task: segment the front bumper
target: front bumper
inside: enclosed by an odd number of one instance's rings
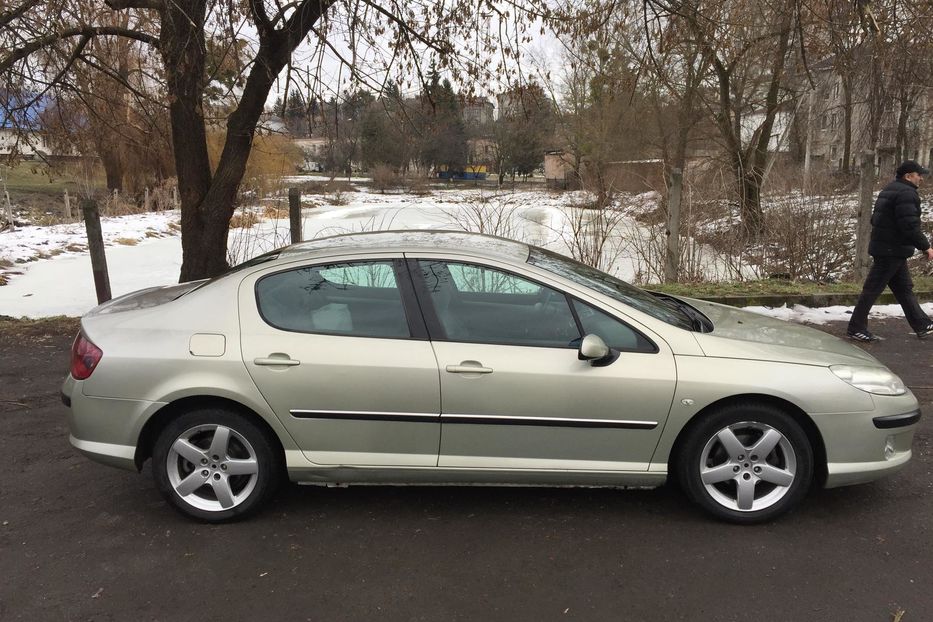
[[[819,429],[825,444],[827,464],[827,476],[825,486],[829,488],[873,481],[892,474],[903,468],[911,459],[913,437],[921,415],[918,402],[911,392],[901,396],[872,396],[876,407],[872,412],[824,415],[813,415],[813,419]]]

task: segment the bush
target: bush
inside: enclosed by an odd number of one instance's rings
[[[767,234],[762,265],[767,275],[776,275],[794,280],[808,280],[822,282],[839,280],[849,273],[854,258],[853,238],[854,234],[856,205],[851,196],[806,196],[794,194],[777,199],[771,208],[765,211],[765,226]]]
[[[285,175],[295,174],[298,165],[304,160],[303,154],[291,140],[283,136],[257,134],[254,138],[241,185],[241,190],[256,190],[264,194]],[[208,135],[208,147],[212,168],[215,172],[224,145],[225,133],[213,132]]]
[[[391,166],[384,164],[379,164],[373,167],[372,176],[372,182],[373,188],[384,194],[386,190],[399,187],[399,176]]]

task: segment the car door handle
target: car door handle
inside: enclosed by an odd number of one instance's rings
[[[459,365],[450,365],[446,366],[446,371],[449,373],[476,374],[488,374],[493,373],[493,369],[481,365],[480,363],[472,361],[465,361]]]
[[[292,359],[286,355],[281,355],[279,356],[272,356],[264,358],[255,358],[253,361],[254,365],[261,366],[296,366],[301,364],[299,360]]]

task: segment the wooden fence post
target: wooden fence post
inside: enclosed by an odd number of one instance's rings
[[[150,209],[150,195],[148,185],[144,190],[144,211],[149,213]]]
[[[11,200],[8,191],[4,191],[5,199],[6,215],[9,223],[10,231],[14,231],[16,227],[12,210]]]
[[[70,221],[72,218],[71,202],[69,194],[67,187],[64,191],[64,210],[63,215],[65,219]]]
[[[112,298],[108,270],[107,266],[99,212],[97,202],[91,199],[84,199],[81,204],[86,230],[98,304],[108,301]]]
[[[297,243],[302,241],[301,199],[300,189],[296,187],[291,187],[288,192],[289,208],[291,243]]]
[[[683,182],[683,174],[681,168],[674,168],[671,172],[671,182],[668,199],[668,214],[666,236],[667,234],[666,254],[664,266],[664,274],[665,282],[673,283],[678,281],[680,254],[680,219]]]
[[[856,249],[854,265],[856,278],[860,281],[864,281],[868,274],[871,264],[871,260],[868,254],[868,248],[871,232],[871,216],[873,208],[873,193],[875,182],[875,164],[873,151],[864,151],[861,156],[859,186],[859,201],[856,237]]]

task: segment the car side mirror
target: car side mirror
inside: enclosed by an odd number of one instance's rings
[[[619,356],[619,352],[611,349],[599,335],[589,334],[584,336],[581,342],[578,353],[578,359],[590,361],[592,366],[599,367],[608,365],[615,361]]]

